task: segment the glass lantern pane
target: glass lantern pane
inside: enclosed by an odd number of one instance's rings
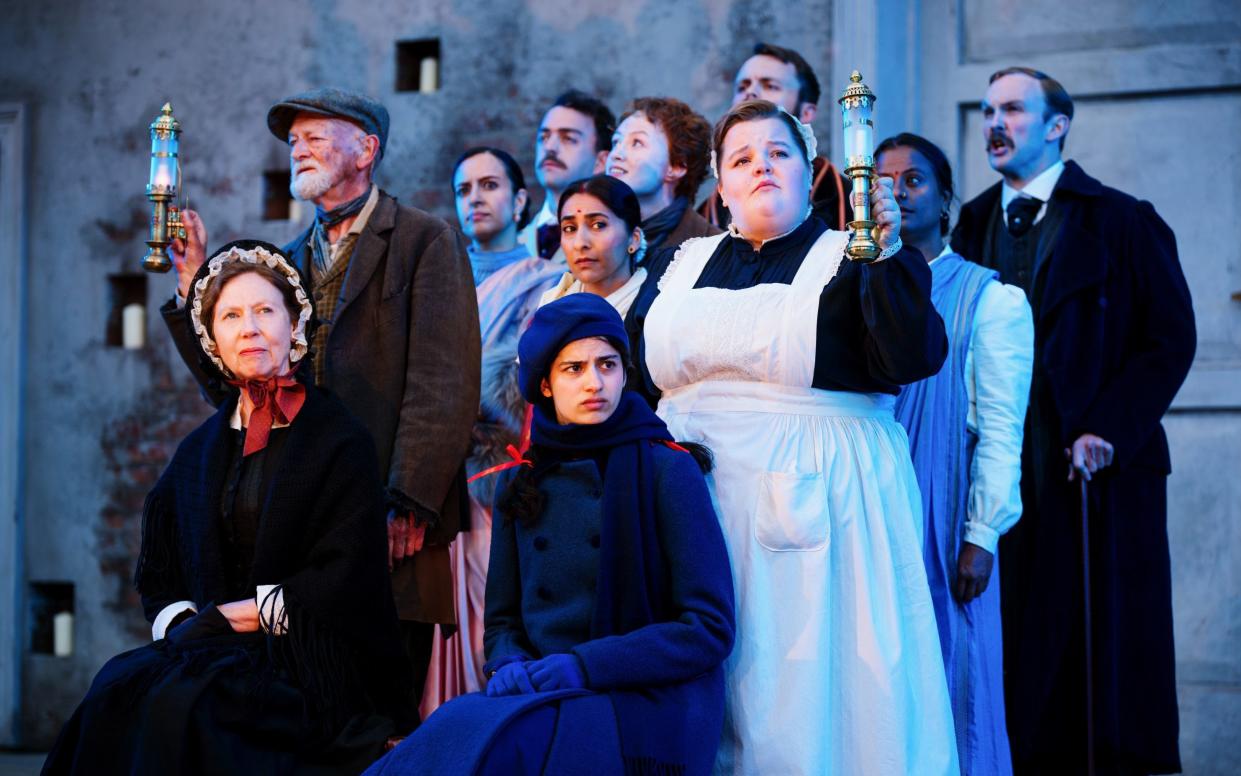
[[[152,132],[152,154],[176,154],[176,141],[170,134],[162,135],[158,133]]]
[[[171,193],[175,190],[176,180],[176,159],[172,157],[152,157],[149,183],[152,190],[156,190]]]

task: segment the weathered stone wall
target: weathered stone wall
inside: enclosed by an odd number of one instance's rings
[[[29,116],[26,366],[21,376],[0,375],[0,392],[25,385],[24,566],[21,581],[69,581],[76,587],[76,652],[70,659],[28,653],[22,658],[24,739],[29,746],[46,746],[105,659],[150,637],[130,584],[143,498],[180,439],[208,413],[155,314],[174,286],[171,277],[148,278],[148,347],[134,352],[104,345],[110,303],[109,274],[138,273],[146,222],[147,125],[167,99],[184,125],[182,149],[187,195],[210,225],[212,245],[243,236],[282,242],[298,232],[301,221],[263,221],[262,173],[287,168],[287,148],[267,132],[263,118],[273,100],[312,85],[339,85],[368,92],[387,103],[394,125],[379,183],[401,199],[452,218],[448,177],[453,159],[468,145],[491,143],[513,151],[533,182],[533,130],[549,100],[569,86],[597,93],[619,112],[634,95],[665,94],[685,99],[714,121],[728,104],[732,72],[756,39],[797,47],[816,66],[824,90],[817,130],[824,149],[837,120],[833,102],[848,74],[829,72],[834,50],[832,19],[841,19],[843,56],[865,49],[864,22],[877,15],[891,44],[878,48],[882,120],[923,116],[921,130],[942,141],[956,137],[955,123],[970,121],[950,71],[967,71],[970,101],[991,67],[977,64],[976,56],[1034,57],[1052,41],[1065,42],[1057,3],[1045,0],[1022,4],[948,1],[776,0],[417,0],[240,2],[18,0],[4,5],[0,37],[0,102],[24,101]],[[1241,766],[1239,687],[1241,496],[1235,455],[1239,415],[1233,409],[1174,413],[1166,420],[1176,470],[1169,493],[1184,762],[1191,773],[1234,773]],[[1152,47],[1158,68],[1132,68],[1132,51],[1109,62],[1134,91],[1169,89],[1169,74],[1186,67],[1182,39],[1220,41],[1219,67],[1221,82],[1187,97],[1224,94],[1227,99],[1172,111],[1173,122],[1208,116],[1207,166],[1216,171],[1235,168],[1236,90],[1226,73],[1235,71],[1235,27],[1219,0],[1193,0],[1182,9],[1151,1],[1103,4],[1081,46]],[[1160,201],[1174,145],[1129,139],[1120,146],[1136,161],[1105,181],[1151,198],[1178,231],[1187,268],[1208,260],[1219,299],[1196,290],[1201,325],[1234,312],[1236,302],[1222,302],[1233,255],[1205,251],[1194,198]],[[1081,108],[1072,153],[1098,152],[1087,168],[1119,163],[1108,132],[1130,133],[1138,109],[1099,101]],[[418,38],[440,38],[442,89],[436,94],[395,93],[395,43]],[[991,182],[972,132],[958,174],[964,200]],[[1080,58],[1058,53],[1036,63],[1071,83],[1087,82]],[[1234,187],[1207,180],[1213,212],[1235,213]],[[1114,114],[1115,121],[1088,144],[1090,123]],[[1169,27],[1167,14],[1218,23]],[[925,34],[933,18],[962,34]],[[1028,45],[1013,45],[1011,32],[1023,28]],[[1232,246],[1225,224],[1213,239]],[[944,48],[942,62],[918,51]],[[1217,343],[1203,342],[1198,356],[1218,350]],[[1209,379],[1197,393],[1219,393]],[[0,574],[14,573],[0,554]]]
[[[830,0],[791,4],[770,0],[617,3],[598,0],[456,0],[350,3],[333,0],[187,3],[49,0],[9,4],[0,31],[0,101],[25,101],[30,117],[28,337],[26,347],[25,581],[72,581],[76,594],[76,653],[69,659],[29,653],[23,658],[24,740],[30,746],[47,745],[105,659],[150,637],[129,581],[137,548],[142,500],[182,437],[208,414],[156,315],[174,285],[169,275],[148,278],[148,346],[139,352],[104,346],[111,274],[138,272],[149,209],[144,197],[149,147],[146,126],[169,99],[184,127],[182,150],[186,194],[211,227],[211,244],[246,236],[283,242],[298,232],[298,222],[262,221],[262,172],[287,168],[287,149],[265,129],[268,105],[289,93],[320,84],[367,91],[385,102],[393,116],[390,148],[379,173],[380,184],[403,200],[453,218],[448,176],[460,150],[477,143],[495,144],[511,150],[531,173],[535,127],[551,98],[571,86],[599,94],[618,113],[634,95],[665,94],[687,100],[714,121],[729,102],[731,75],[754,41],[765,38],[798,48],[815,64],[830,101]],[[442,90],[433,94],[394,92],[396,40],[440,38]],[[830,110],[819,132],[827,140]]]

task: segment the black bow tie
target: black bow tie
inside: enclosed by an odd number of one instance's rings
[[[555,255],[560,246],[561,231],[559,223],[553,222],[537,227],[537,253],[540,258],[549,259]]]
[[[1026,234],[1033,225],[1036,217],[1044,201],[1025,195],[1019,195],[1010,202],[1006,209],[1008,230],[1013,237],[1018,238]]]

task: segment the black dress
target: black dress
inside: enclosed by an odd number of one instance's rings
[[[243,433],[230,428],[231,400],[183,443],[147,502],[137,582],[149,620],[174,601],[192,600],[200,614],[171,629],[167,637],[113,658],[98,673],[87,695],[64,728],[44,767],[44,773],[358,773],[379,756],[389,735],[407,732],[415,718],[403,702],[411,678],[396,635],[396,615],[387,581],[383,494],[370,439],[334,398],[310,388],[305,405],[290,427],[272,430],[267,448],[242,458]],[[287,634],[235,633],[213,605],[255,597],[257,584],[280,584],[287,616]]]

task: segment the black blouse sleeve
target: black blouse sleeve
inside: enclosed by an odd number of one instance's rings
[[[919,251],[907,247],[890,258],[870,265],[847,261],[820,297],[816,358],[813,387],[830,390],[899,393],[899,387],[936,374],[947,356],[947,341],[943,322],[930,301],[931,271]]]
[[[653,409],[657,406],[661,392],[654,386],[645,363],[645,345],[643,337],[645,318],[659,292],[658,283],[675,255],[676,247],[658,248],[643,262],[649,273],[624,321],[630,344],[631,365],[627,376],[627,388],[640,393]]]

